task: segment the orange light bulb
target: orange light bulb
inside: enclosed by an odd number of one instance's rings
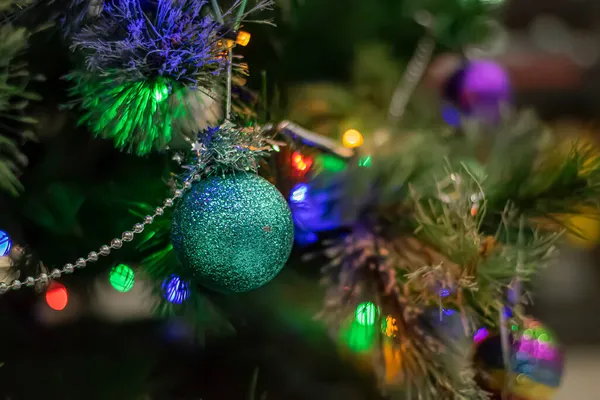
[[[302,154],[298,152],[294,152],[292,155],[292,165],[297,171],[301,172],[305,172],[309,170],[313,163],[313,162],[312,158],[303,156]]]
[[[251,34],[247,32],[243,31],[239,31],[237,36],[236,43],[244,47],[248,45],[250,41],[251,37]]]

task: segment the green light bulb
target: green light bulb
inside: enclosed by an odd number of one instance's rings
[[[362,167],[370,167],[372,163],[372,159],[371,156],[364,156],[366,157],[362,157],[359,161],[359,163],[358,165]]]
[[[163,101],[168,97],[169,93],[168,87],[163,83],[161,82],[157,82],[154,91],[153,95],[154,99],[158,102],[162,102]]]
[[[363,326],[374,326],[377,315],[377,308],[374,303],[369,302],[359,304],[355,312],[356,321]]]
[[[124,264],[121,264],[112,268],[109,275],[109,281],[115,290],[124,293],[129,291],[133,288],[135,281],[134,277],[135,275],[134,271],[128,266]]]
[[[346,163],[344,160],[334,156],[325,154],[321,154],[316,157],[316,162],[325,170],[331,172],[340,172],[346,169]]]

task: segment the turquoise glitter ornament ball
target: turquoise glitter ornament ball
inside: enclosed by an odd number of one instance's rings
[[[263,178],[251,173],[236,173],[223,176],[214,176],[195,183],[183,196],[174,209],[172,224],[172,240],[174,251],[184,269],[191,279],[211,290],[227,293],[251,291],[264,285],[270,281],[280,272],[290,255],[294,238],[294,228],[290,210],[285,199],[276,188]]]

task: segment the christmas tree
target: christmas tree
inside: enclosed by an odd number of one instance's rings
[[[0,350],[0,390],[5,398],[118,399],[348,399],[550,399],[560,384],[563,358],[552,331],[526,313],[535,277],[555,256],[564,232],[578,233],[568,217],[598,214],[600,163],[594,148],[584,143],[566,143],[530,111],[515,108],[508,73],[493,59],[503,32],[498,21],[500,3],[487,0],[382,0],[374,2],[235,0],[0,0],[0,162],[3,214],[0,218],[0,307],[5,339],[19,351]],[[463,55],[434,94],[421,85],[435,55],[449,51]]]

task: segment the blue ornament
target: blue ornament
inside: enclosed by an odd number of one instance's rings
[[[223,176],[214,176],[193,184],[176,206],[173,214],[172,227],[172,242],[175,253],[185,270],[195,281],[212,290],[223,292],[246,292],[263,286],[275,277],[283,267],[290,255],[294,238],[294,228],[290,211],[286,201],[276,188],[263,178],[251,173],[236,173]]]
[[[0,231],[0,256],[8,256],[12,247],[12,241],[7,233],[1,230]]]

